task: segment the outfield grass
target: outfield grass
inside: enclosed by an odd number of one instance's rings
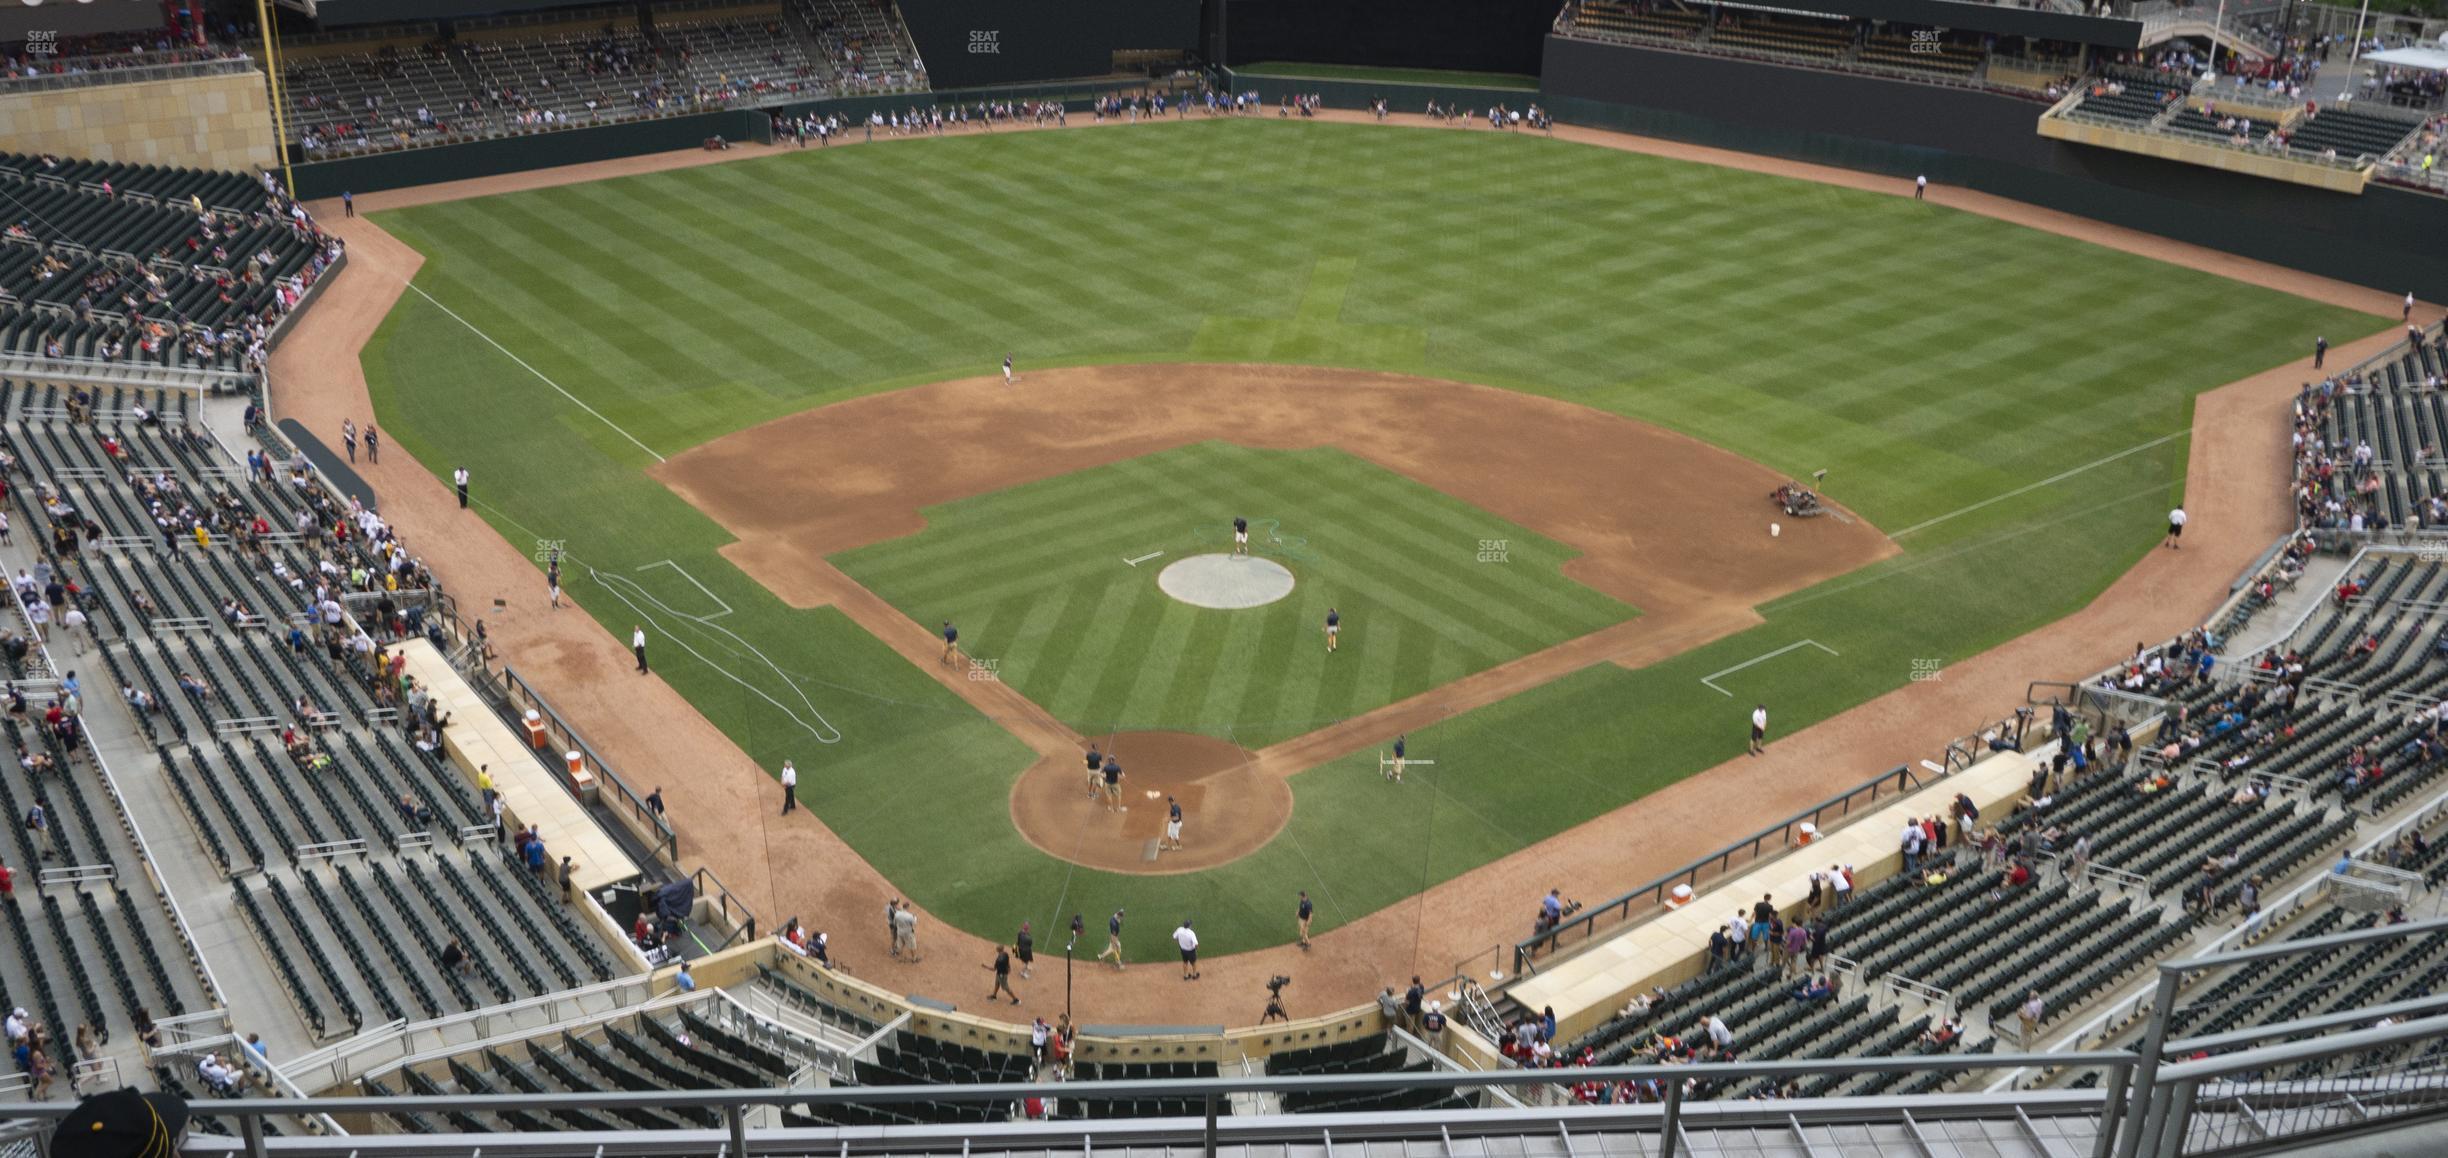
[[[1233,74],[1281,78],[1304,78],[1393,84],[1517,89],[1535,92],[1539,85],[1537,77],[1520,74],[1450,70],[1416,69],[1295,62],[1262,62],[1232,68]]]
[[[704,597],[655,561],[672,559],[731,607],[732,640],[695,632],[702,655],[658,658],[659,672],[767,767],[796,755],[807,803],[900,887],[942,917],[991,936],[1075,910],[1194,913],[1216,953],[1287,941],[1292,889],[1320,897],[1322,927],[1351,919],[1734,755],[1749,702],[1770,701],[1785,732],[1904,684],[1917,660],[1953,661],[2075,610],[2150,547],[2182,481],[2185,441],[2170,441],[1903,536],[1904,555],[1765,607],[1766,625],[1641,672],[1601,667],[1413,736],[1438,775],[1389,804],[1373,772],[1337,765],[1295,777],[1296,814],[1283,836],[1242,863],[1185,877],[1131,878],[1071,869],[1026,845],[999,807],[941,808],[943,800],[999,801],[1029,755],[1016,741],[833,611],[790,610],[716,554],[727,534],[645,475],[636,439],[664,455],[811,405],[946,377],[988,374],[1007,350],[1028,366],[1155,360],[1278,360],[1421,373],[1556,396],[1679,429],[1798,477],[1828,467],[1828,490],[1892,534],[2188,427],[2193,394],[2301,355],[2316,332],[2339,342],[2389,326],[2377,319],[1922,203],[1534,138],[1267,120],[1193,121],[840,147],[376,215],[429,259],[417,283],[603,416],[592,417],[415,294],[405,298],[365,354],[381,425],[431,469],[472,468],[487,519],[511,539],[566,538],[571,592],[618,634],[634,613],[582,567],[629,574],[680,606]],[[713,667],[760,679],[745,639],[782,670],[846,737],[832,746]],[[1823,642],[1729,676],[1724,698],[1697,679],[1806,637]],[[1131,935],[1143,959],[1167,948],[1155,921]]]
[[[1259,748],[1627,619],[1634,609],[1561,575],[1574,551],[1531,531],[1338,450],[1265,451],[1207,442],[931,508],[922,533],[833,556],[842,570],[922,624],[956,620],[970,656],[995,662],[997,676],[1084,734],[1150,729],[1202,732]],[[1293,595],[1265,607],[1230,611],[1192,608],[1157,589],[1160,567],[1188,555],[1230,550],[1230,517],[1251,519],[1253,553],[1283,563],[1297,578]],[[1343,642],[1329,663],[1320,628],[1330,606],[1343,617]],[[1505,540],[1500,556],[1478,557],[1481,540]],[[1141,568],[1121,562],[1154,551],[1166,553]]]

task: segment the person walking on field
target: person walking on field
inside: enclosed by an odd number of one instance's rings
[[[1314,910],[1313,902],[1303,889],[1298,896],[1297,912],[1298,946],[1305,950],[1311,948],[1310,931]]]
[[[1013,358],[1008,353],[1002,363],[1002,371],[1007,387],[1015,383],[1015,379]]]
[[[1402,782],[1406,755],[1406,744],[1407,734],[1398,734],[1392,745],[1392,756],[1388,778],[1395,782]]]
[[[1925,174],[1916,177],[1915,190],[1915,197],[1916,201],[1925,200],[1926,190],[1929,182]]]
[[[2323,367],[2328,346],[2325,336],[2318,336],[2315,341],[2315,355],[2314,368],[2319,370]]]
[[[994,986],[985,1000],[991,1003],[997,996],[1007,996],[1014,1007],[1020,1004],[1020,1000],[1010,986],[1011,957],[1007,949],[998,945],[993,962],[983,967],[990,969],[994,975]]]
[[[352,464],[356,462],[357,440],[357,430],[352,419],[343,419],[343,441],[348,459]]]
[[[1183,975],[1184,980],[1198,980],[1201,975],[1197,967],[1197,952],[1199,941],[1189,919],[1185,919],[1172,936],[1181,952]]]
[[[946,667],[954,664],[957,647],[958,632],[952,621],[946,619],[943,623],[941,634],[944,641],[944,650],[940,662]]]
[[[468,493],[469,473],[465,467],[454,469],[453,478],[459,508],[465,510],[469,505],[469,497]]]
[[[1248,525],[1245,517],[1237,516],[1233,519],[1234,537],[1234,548],[1232,552],[1232,556],[1245,556],[1249,555],[1248,544]]]
[[[1097,958],[1098,962],[1111,958],[1117,971],[1125,969],[1121,939],[1125,910],[1117,908],[1109,918],[1109,935],[1108,944]]]
[[[379,439],[377,427],[373,422],[369,421],[364,431],[364,442],[368,463],[379,463],[378,453]]]
[[[1331,606],[1326,614],[1324,627],[1327,649],[1331,654],[1337,650],[1340,621],[1339,612]]]
[[[1768,716],[1764,703],[1756,705],[1751,715],[1750,734],[1748,753],[1753,756],[1758,756],[1763,752]]]
[[[1034,950],[1034,940],[1030,922],[1024,921],[1017,931],[1013,946],[1013,954],[1020,966],[1020,979],[1030,979],[1033,962]]]
[[[787,758],[782,765],[780,773],[780,782],[782,786],[782,797],[781,815],[787,815],[797,808],[795,789],[797,777],[794,763]]]
[[[646,651],[646,634],[641,626],[633,626],[632,647],[636,662],[636,674],[648,674],[649,670]]]
[[[1160,845],[1160,849],[1177,851],[1182,848],[1181,835],[1183,824],[1183,811],[1177,799],[1168,795],[1169,814],[1164,838]]]
[[[2180,539],[2188,520],[2187,512],[2180,506],[2171,510],[2168,519],[2168,528],[2165,545],[2172,549],[2180,549]]]
[[[1102,768],[1106,758],[1093,744],[1085,756],[1088,798],[1092,801],[1096,801],[1102,796],[1104,789],[1104,782]]]
[[[917,920],[913,908],[903,903],[895,909],[893,921],[896,933],[896,946],[906,950],[905,960],[912,963],[920,961],[917,938]]]

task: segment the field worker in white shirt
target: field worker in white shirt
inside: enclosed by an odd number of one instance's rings
[[[1197,967],[1198,938],[1189,919],[1185,920],[1173,935],[1181,954],[1184,980],[1197,980],[1200,976]]]

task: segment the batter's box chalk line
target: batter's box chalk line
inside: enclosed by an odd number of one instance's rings
[[[1832,656],[1841,655],[1836,650],[1811,639],[1804,639],[1704,677],[1700,681],[1706,686],[1730,698],[1735,694],[1713,682],[1721,678],[1763,662],[1805,647],[1815,648]]]
[[[627,604],[659,638],[676,645],[715,672],[779,710],[821,744],[832,745],[843,739],[841,733],[817,710],[797,681],[762,651],[722,625],[710,622],[734,610],[674,561],[666,560],[638,568],[640,572],[667,566],[680,574],[723,610],[707,616],[692,615],[672,608],[631,578],[588,568],[588,575]],[[737,656],[744,653],[779,678],[785,691],[799,702],[796,709],[731,668],[730,664],[699,649],[684,633],[691,630],[717,634],[730,644],[712,643]]]

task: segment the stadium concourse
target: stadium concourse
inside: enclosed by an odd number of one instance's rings
[[[2154,552],[2079,613],[1771,745],[1765,758],[1723,766],[1319,938],[1315,953],[1281,948],[1208,963],[1209,984],[1187,988],[1165,968],[1079,972],[1078,1008],[1099,1023],[1247,1023],[1256,985],[1271,973],[1296,973],[1300,1013],[1353,1006],[1412,973],[1435,974],[1525,934],[1537,899],[1553,886],[1593,899],[1709,853],[1750,824],[1806,807],[1914,754],[1935,753],[1968,726],[2020,702],[2036,674],[2075,679],[2129,657],[2133,641],[2169,639],[2199,624],[2258,554],[2293,528],[2285,497],[2288,459],[2267,433],[2284,427],[2295,389],[2312,375],[2309,358],[2200,395],[2195,408],[2186,501],[2192,520],[2182,552]],[[626,645],[583,616],[550,614],[528,548],[477,532],[436,476],[456,464],[418,464],[396,450],[362,471],[384,497],[384,512],[466,605],[507,601],[487,622],[495,648],[619,767],[662,790],[686,858],[703,861],[769,920],[794,916],[831,933],[833,950],[868,979],[898,991],[967,996],[994,946],[921,917],[922,964],[893,963],[873,918],[893,888],[810,814],[772,815],[772,772],[752,765],[708,720],[660,681],[618,678],[632,667]],[[270,374],[275,411],[321,432],[372,412],[357,353],[414,276],[421,257],[362,216],[346,221],[330,203],[317,216],[350,245],[350,267],[275,351]],[[2395,319],[2392,296],[1960,190],[1932,188],[1930,200]],[[725,153],[674,153],[360,196],[364,211],[763,155],[752,146]],[[1910,196],[1910,185],[1870,175],[1563,127],[1557,137]],[[1041,967],[1015,1016],[1057,1010],[1060,991]],[[2349,365],[2397,341],[2393,332],[2329,351]],[[1355,749],[1387,739],[1354,728],[1316,741]],[[964,696],[999,686],[943,677]]]

